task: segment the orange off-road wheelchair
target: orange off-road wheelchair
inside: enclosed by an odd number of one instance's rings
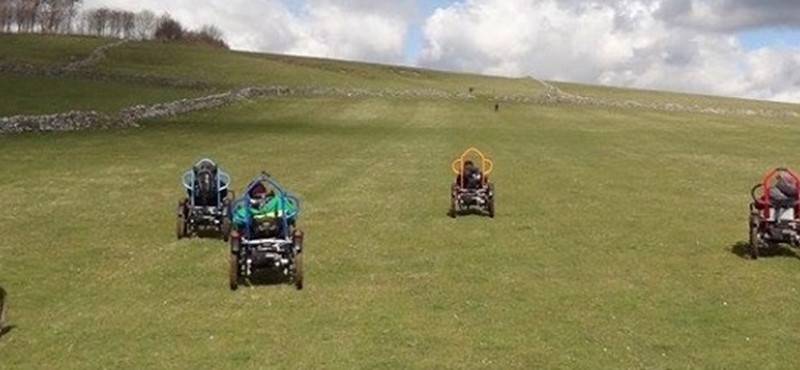
[[[488,175],[493,171],[493,162],[476,148],[469,148],[451,163],[451,168],[456,175],[451,187],[451,195],[449,216],[454,218],[459,215],[470,213],[476,213],[486,215],[493,218],[495,214],[494,186],[489,180]]]

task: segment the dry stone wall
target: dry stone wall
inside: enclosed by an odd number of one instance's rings
[[[69,111],[71,112],[45,115],[19,115],[8,117],[0,117],[0,134],[7,133],[35,132],[46,131],[70,131],[94,128],[105,128],[114,126],[118,126],[120,122],[116,122],[112,119],[104,114],[93,111]]]
[[[739,109],[692,106],[674,103],[645,103],[633,101],[615,101],[583,97],[550,90],[542,94],[528,95],[478,96],[471,94],[432,89],[384,89],[378,90],[323,87],[249,86],[221,93],[195,98],[187,98],[165,103],[146,105],[137,105],[126,108],[113,115],[106,115],[92,111],[87,112],[75,111],[57,114],[33,116],[16,116],[0,118],[0,134],[7,133],[38,131],[68,131],[92,128],[125,127],[135,127],[140,119],[170,117],[200,110],[211,109],[237,102],[257,98],[281,96],[321,96],[345,98],[419,98],[443,100],[462,100],[485,99],[495,102],[505,102],[527,104],[560,104],[581,105],[610,108],[631,108],[673,112],[685,112],[727,115],[754,116],[773,118],[798,118],[800,115],[796,111]]]
[[[475,95],[472,90],[468,93],[434,89],[372,89],[308,86],[291,87],[283,86],[248,86],[221,93],[211,94],[203,97],[182,99],[171,102],[148,105],[135,105],[110,115],[92,111],[72,111],[58,114],[38,115],[20,115],[0,118],[0,134],[39,131],[70,131],[97,128],[122,127],[136,127],[139,120],[174,116],[200,110],[211,109],[236,102],[258,98],[280,96],[321,96],[345,98],[407,98],[443,100],[463,100],[484,99],[494,103],[547,104],[561,104],[590,106],[606,108],[629,108],[673,112],[686,112],[725,115],[756,116],[772,118],[800,118],[800,113],[791,110],[739,109],[680,104],[614,100],[586,97],[568,93],[544,81],[536,79],[546,90],[535,94],[497,95]],[[99,47],[86,58],[66,65],[44,66],[0,60],[0,73],[6,73],[55,77],[70,76],[105,81],[113,81],[202,90],[211,88],[210,83],[148,75],[132,75],[96,70],[91,68],[105,58],[108,50],[127,42],[123,40]]]

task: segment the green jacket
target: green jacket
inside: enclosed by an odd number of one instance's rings
[[[281,195],[276,194],[260,205],[252,205],[240,203],[233,212],[233,223],[238,227],[243,227],[247,222],[247,209],[244,207],[249,207],[250,218],[251,216],[256,221],[265,219],[281,217],[284,211],[290,215],[294,215],[296,212],[296,206],[287,198]],[[283,200],[283,205],[281,205],[281,200]]]

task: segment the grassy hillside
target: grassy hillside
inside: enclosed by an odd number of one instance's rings
[[[112,42],[108,39],[92,37],[41,35],[28,35],[6,34],[0,33],[0,62],[14,61],[46,65],[56,63],[65,64],[89,56],[94,49],[102,45]]]
[[[0,159],[5,173],[0,189],[0,284],[9,291],[11,332],[0,339],[0,367],[5,368],[518,368],[798,368],[800,259],[793,250],[754,262],[740,256],[736,244],[745,241],[748,192],[764,171],[775,165],[797,166],[793,145],[800,130],[797,121],[573,106],[507,104],[497,113],[481,101],[318,97],[263,99],[169,119],[147,121],[137,129],[0,136]],[[218,240],[174,240],[174,204],[181,195],[178,176],[201,156],[213,156],[233,177],[237,191],[264,168],[305,201],[299,225],[306,231],[306,289],[299,292],[288,286],[258,286],[229,292],[226,277],[227,246]],[[304,60],[279,57],[176,48],[175,53],[209,53],[216,67],[204,66],[208,78],[221,85],[243,82],[213,69],[286,81],[301,81],[314,73],[329,84],[337,83],[339,65],[374,76],[345,81],[358,86],[426,86],[436,80],[508,91],[521,89],[522,80],[495,79],[422,71],[418,77],[391,78],[391,67]],[[483,149],[494,159],[498,214],[495,219],[446,217],[451,159],[470,145]],[[199,78],[205,75],[175,60],[155,70],[131,56],[102,68]],[[131,44],[128,53],[139,47],[169,47]]]
[[[714,108],[722,108],[738,110],[767,110],[793,112],[800,114],[800,107],[796,104],[721,97],[717,96],[690,94],[626,88],[617,88],[560,82],[552,84],[565,92],[585,97],[616,101],[637,101],[643,103],[672,104],[679,104],[687,106],[694,106]]]
[[[19,114],[49,114],[75,110],[94,110],[107,113],[111,113],[132,105],[141,104],[151,104],[191,97],[206,95],[210,91],[194,91],[186,89],[151,86],[143,84],[134,84],[115,81],[100,81],[88,79],[67,77],[59,79],[39,76],[24,76],[12,74],[0,74],[0,84],[5,91],[0,102],[0,116],[7,116]]]
[[[467,93],[468,87],[473,87],[477,93],[518,93],[533,94],[543,87],[530,79],[501,79],[477,76],[362,63],[335,61],[311,58],[286,57],[278,55],[231,52],[216,49],[148,42],[125,44],[115,50],[102,65],[104,70],[152,74],[164,76],[177,76],[189,79],[201,79],[224,85],[268,84],[340,86],[370,88],[433,88]]]

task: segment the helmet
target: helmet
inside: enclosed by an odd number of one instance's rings
[[[464,172],[467,174],[471,174],[475,173],[480,172],[480,171],[479,167],[474,164],[471,160],[468,160],[464,162]]]
[[[263,201],[266,197],[268,193],[267,187],[262,182],[258,182],[257,184],[252,187],[248,194],[252,203],[258,203]]]
[[[471,160],[466,160],[463,166],[465,171],[468,172],[469,172],[474,169],[475,165],[474,164]]]

